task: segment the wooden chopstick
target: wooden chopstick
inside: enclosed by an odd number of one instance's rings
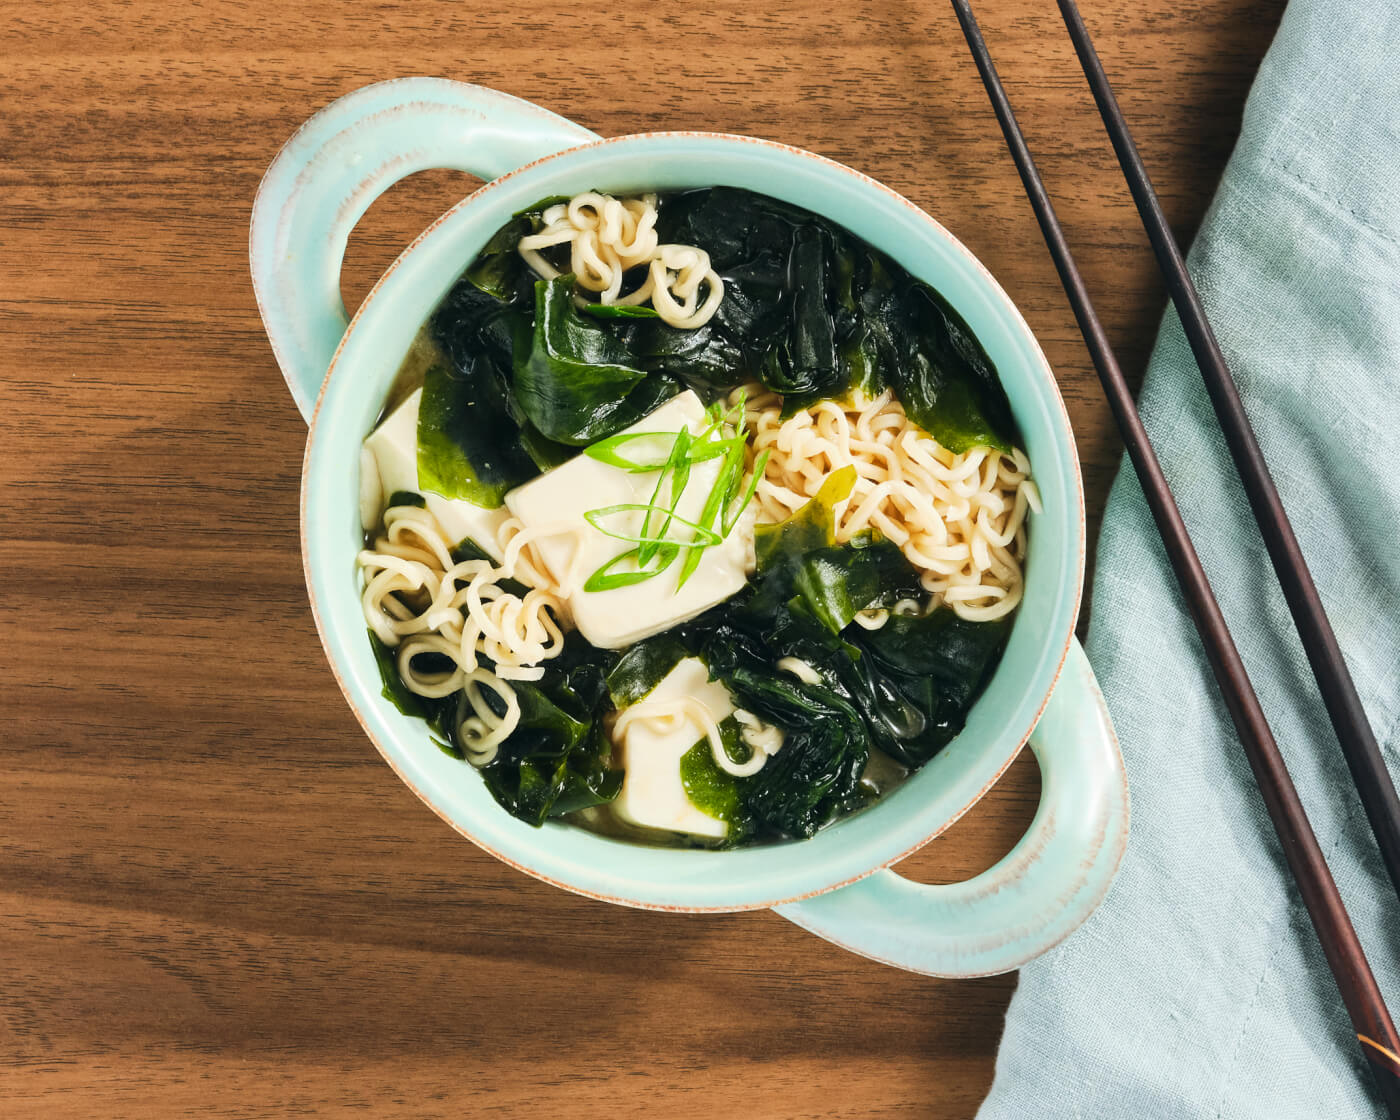
[[[1400,898],[1400,801],[1317,590],[1196,289],[1074,0],[1058,0],[1059,6],[1201,372],[1225,440],[1240,477],[1393,886]]]
[[[1392,1117],[1400,1120],[1400,1041],[1361,946],[1161,468],[1131,394],[1088,293],[967,0],[951,0],[1081,330],[1172,565],[1293,876],[1366,1057]]]

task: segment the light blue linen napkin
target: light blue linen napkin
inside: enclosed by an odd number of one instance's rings
[[[1132,838],[1119,877],[1100,911],[1060,948],[1024,969],[1010,1008],[993,1086],[978,1120],[1202,1117],[1329,1120],[1382,1114],[1344,1011],[1206,663],[1132,470],[1124,464],[1111,494],[1100,541],[1088,650],[1120,734],[1133,796]],[[1393,0],[1292,0],[1248,100],[1241,137],[1189,258],[1192,270],[1392,771],[1400,774],[1400,131],[1400,5]],[[1139,407],[1391,1010],[1400,1010],[1400,913],[1176,316],[1167,313]]]

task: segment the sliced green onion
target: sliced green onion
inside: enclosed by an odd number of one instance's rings
[[[695,443],[701,443],[708,441],[713,434],[720,429],[724,422],[724,417],[719,411],[719,406],[717,402],[705,408],[705,414],[709,422],[705,428],[695,436]]]
[[[656,545],[667,543],[689,548],[697,544],[705,546],[719,543],[722,538],[710,528],[690,521],[672,512],[668,520],[677,522],[695,532],[696,536],[693,542],[678,541],[662,536],[657,537],[616,532],[600,523],[604,518],[626,512],[653,511],[656,507],[639,503],[624,503],[585,512],[585,518],[594,528],[610,537],[638,544],[645,543]]]
[[[667,546],[658,551],[659,565],[653,568],[642,568],[640,563],[635,570],[618,572],[611,570],[624,561],[630,559],[636,562],[639,550],[634,548],[606,562],[590,575],[583,588],[584,592],[599,592],[637,584],[655,577],[663,572],[676,557],[677,549]]]
[[[745,445],[746,439],[743,435],[717,440],[712,440],[691,451],[689,456],[692,463],[706,461],[710,459],[729,454],[734,446],[741,448]]]
[[[663,486],[670,477],[670,505],[666,512],[673,515],[688,482],[690,469],[689,451],[692,443],[692,436],[686,428],[676,433],[671,456],[658,479],[648,505],[659,512],[658,499]],[[639,563],[644,565],[650,562],[658,545],[644,540],[639,546]],[[643,519],[642,537],[650,537],[651,509]],[[669,515],[656,536],[664,538],[670,523]]]
[[[741,388],[735,403],[722,413],[723,419],[733,427],[742,429],[747,403],[747,391]]]
[[[730,446],[726,448],[725,457],[701,513],[699,523],[709,531],[717,516],[727,507],[736,483],[736,473],[742,465],[744,442],[741,438],[730,442]],[[702,555],[702,548],[692,547],[687,553],[678,582],[678,588],[683,587],[698,566]],[[720,539],[727,535],[727,531],[720,535]]]
[[[769,456],[769,449],[765,448],[757,457],[746,488],[736,510],[731,500],[729,512],[722,521],[722,537],[727,537],[737,523],[754,496],[758,482],[763,476]]]
[[[654,308],[643,306],[620,304],[590,303],[584,304],[581,310],[585,313],[600,319],[652,319],[659,318],[659,314]]]
[[[685,429],[675,433],[625,433],[602,440],[584,451],[597,461],[634,473],[654,470],[660,473],[648,502],[619,504],[586,512],[588,523],[606,535],[637,546],[604,564],[585,581],[584,591],[598,591],[637,584],[660,575],[683,549],[685,556],[677,587],[683,587],[698,566],[704,550],[722,542],[728,536],[753,498],[769,456],[766,450],[756,459],[754,472],[740,495],[747,436],[741,429],[747,397],[742,392],[731,407],[714,402],[704,410],[708,423],[697,435]],[[698,522],[690,521],[677,512],[689,482],[692,466],[718,458],[723,459],[713,485],[708,493]],[[609,517],[628,512],[644,514],[638,533],[623,533],[607,528],[604,522]],[[692,532],[690,541],[679,541],[669,535],[676,523]],[[630,559],[636,569],[618,572],[617,567]],[[662,460],[663,441],[670,439],[669,451]],[[661,501],[663,487],[670,485],[665,505]],[[724,434],[735,427],[741,428],[738,434]],[[652,529],[656,517],[662,518],[659,527]]]
[[[722,468],[720,475],[711,491],[701,515],[701,524],[712,523],[720,507],[724,491],[727,487],[725,472]],[[706,544],[693,544],[687,550],[678,581],[678,590],[684,586],[699,565]],[[723,538],[707,527],[707,531],[717,539],[713,543],[719,543]]]
[[[597,461],[634,473],[638,473],[661,469],[667,466],[673,454],[678,432],[638,432],[618,434],[595,443],[584,449],[584,454]],[[637,441],[665,442],[654,448],[645,445],[630,450],[630,454],[623,454],[620,449]]]

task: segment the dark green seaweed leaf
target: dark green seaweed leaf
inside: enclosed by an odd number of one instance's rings
[[[670,631],[631,645],[622,655],[605,680],[613,706],[620,710],[641,699],[654,688],[689,651],[683,642]]]
[[[508,391],[515,354],[520,347],[528,346],[533,319],[533,283],[506,301],[478,287],[465,275],[452,288],[429,319],[430,335],[455,372],[462,378],[493,379],[502,395]]]
[[[586,314],[598,319],[659,319],[659,314],[654,308],[647,306],[616,304],[606,304],[589,302],[580,309]]]
[[[488,561],[494,563],[493,557],[474,541],[470,537],[461,539],[451,551],[450,554],[455,564],[470,560]]]
[[[588,723],[564,711],[535,686],[525,682],[512,682],[521,711],[520,722],[495,759],[482,768],[483,778],[496,800],[514,815],[534,825],[542,824],[570,784],[572,755],[587,744],[593,729]],[[582,769],[585,775],[591,768],[586,765]]]
[[[628,349],[608,323],[592,321],[580,313],[573,300],[574,278],[566,275],[551,281],[537,281],[532,346],[515,368],[514,396],[524,414],[545,437],[566,445],[586,445],[635,423],[680,389],[668,376],[648,376],[645,370],[633,367]]]
[[[894,278],[883,257],[862,247],[843,245],[837,297],[842,323],[840,350],[850,387],[873,397],[886,387],[888,373],[897,369],[901,355],[910,348],[904,338],[902,311]]]
[[[510,302],[521,294],[522,286],[530,284],[529,271],[518,251],[519,240],[534,231],[531,217],[522,214],[514,217],[497,231],[464,274],[465,278],[482,291],[503,302]]]
[[[419,485],[449,497],[466,499],[489,508],[498,508],[506,491],[540,472],[523,446],[510,391],[510,373],[516,345],[530,333],[529,307],[504,302],[464,276],[450,291],[429,320],[426,343],[437,348],[441,358],[426,365],[418,426]]]
[[[610,745],[601,719],[608,698],[604,679],[616,656],[609,651],[597,650],[573,633],[541,682],[511,682],[521,709],[520,723],[491,762],[480,771],[494,798],[513,815],[536,826],[555,816],[614,799],[621,787],[622,773],[611,768]]]
[[[959,454],[984,443],[1008,453],[1017,437],[1008,402],[991,362],[961,317],[941,295],[924,283],[913,283],[905,294],[902,311],[910,327],[909,348],[892,367],[882,370],[911,419],[948,449]]]
[[[788,268],[788,290],[792,292],[790,332],[784,355],[787,360],[777,363],[782,376],[768,386],[782,393],[810,397],[826,396],[844,387],[837,354],[834,319],[829,303],[832,293],[833,237],[825,225],[813,222],[802,225],[794,233]]]
[[[710,816],[730,824],[729,832],[725,839],[726,846],[732,846],[744,838],[751,823],[741,807],[740,780],[722,769],[716,762],[708,739],[700,739],[680,760],[680,772],[682,784],[688,798],[698,809]],[[718,726],[727,752],[731,758],[744,759],[749,749],[741,743],[739,725],[731,716]]]
[[[977,622],[961,619],[950,609],[941,608],[921,616],[892,615],[884,627],[853,638],[884,671],[906,678],[929,679],[939,686],[950,701],[960,707],[969,705],[979,687],[988,668],[994,663],[1009,632],[1010,619]]]
[[[858,712],[845,698],[826,686],[805,684],[790,674],[777,671],[763,642],[731,627],[720,626],[706,644],[705,655],[713,677],[722,680],[736,698],[736,704],[785,730],[784,746],[753,776],[736,780],[745,831],[800,837],[810,836],[834,816],[861,802],[859,779],[868,754],[864,728]]]
[[[783,567],[793,567],[807,552],[833,546],[835,542],[835,505],[849,497],[857,477],[855,466],[849,465],[833,472],[826,478],[816,494],[783,522],[755,526],[755,546],[758,569],[761,573]]]
[[[451,498],[462,498],[486,508],[499,508],[506,492],[539,472],[520,446],[518,433],[491,381],[460,378],[441,363],[426,370],[418,421],[418,474],[420,487]]]
[[[521,445],[534,463],[542,471],[561,465],[575,456],[577,450],[549,439],[537,430],[531,422],[522,418],[520,434]]]
[[[429,714],[423,699],[407,689],[397,671],[394,651],[379,638],[373,630],[368,630],[369,638],[383,685],[381,694],[392,703],[397,710],[406,715],[427,719]]]
[[[744,353],[717,324],[718,313],[715,320],[694,330],[679,330],[660,320],[620,320],[609,323],[627,349],[631,364],[639,368],[680,381],[707,400],[720,396],[742,380],[741,374]],[[720,314],[730,301],[726,294]]]
[[[433,740],[440,748],[453,757],[461,759],[466,757],[455,744],[454,732],[457,701],[453,696],[437,699],[418,696],[405,686],[397,670],[395,653],[370,629],[368,635],[382,682],[382,695],[393,704],[396,709],[405,715],[425,720],[436,734]]]
[[[945,607],[924,616],[892,616],[882,629],[867,632],[853,626],[846,637],[863,651],[860,666],[866,684],[862,692],[878,717],[869,720],[881,749],[909,765],[919,766],[945,745],[961,729],[969,709],[999,657],[1009,632],[1009,618],[981,623],[964,620]],[[912,726],[898,711],[903,707],[919,714],[919,727]],[[877,722],[892,723],[885,735]]]
[[[917,573],[898,547],[886,540],[873,540],[855,546],[823,548],[804,554],[796,568],[794,587],[805,607],[834,634],[840,634],[861,610],[906,596],[922,597]]]
[[[858,388],[870,395],[893,384],[914,421],[955,453],[983,443],[1006,451],[1018,439],[1014,420],[990,359],[958,313],[939,293],[834,223],[764,196],[730,188],[713,188],[666,199],[657,227],[662,239],[705,247],[725,284],[726,295],[714,320],[687,343],[668,339],[663,329],[632,339],[639,367],[664,368],[697,389],[733,386],[739,370],[758,375],[767,388],[786,395],[789,410]]]

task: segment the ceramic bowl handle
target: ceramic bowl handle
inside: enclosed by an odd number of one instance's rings
[[[250,259],[254,290],[269,338],[284,376],[302,414],[309,420],[326,371],[349,322],[340,292],[340,272],[349,233],[374,200],[396,182],[417,171],[440,168],[461,170],[489,180],[543,157],[599,138],[593,133],[535,105],[483,87],[436,78],[411,77],[366,86],[334,102],[309,119],[287,143],[264,175],[254,206],[250,235]]]
[[[1041,767],[1042,787],[1040,806],[1028,832],[1008,855],[992,868],[967,882],[943,886],[920,885],[885,869],[848,887],[776,908],[787,919],[853,952],[911,971],[946,977],[971,977],[1011,971],[1048,950],[1077,928],[1104,898],[1125,847],[1128,828],[1128,799],[1124,767],[1110,720],[1086,656],[1075,640],[1049,702],[1029,740]]]

